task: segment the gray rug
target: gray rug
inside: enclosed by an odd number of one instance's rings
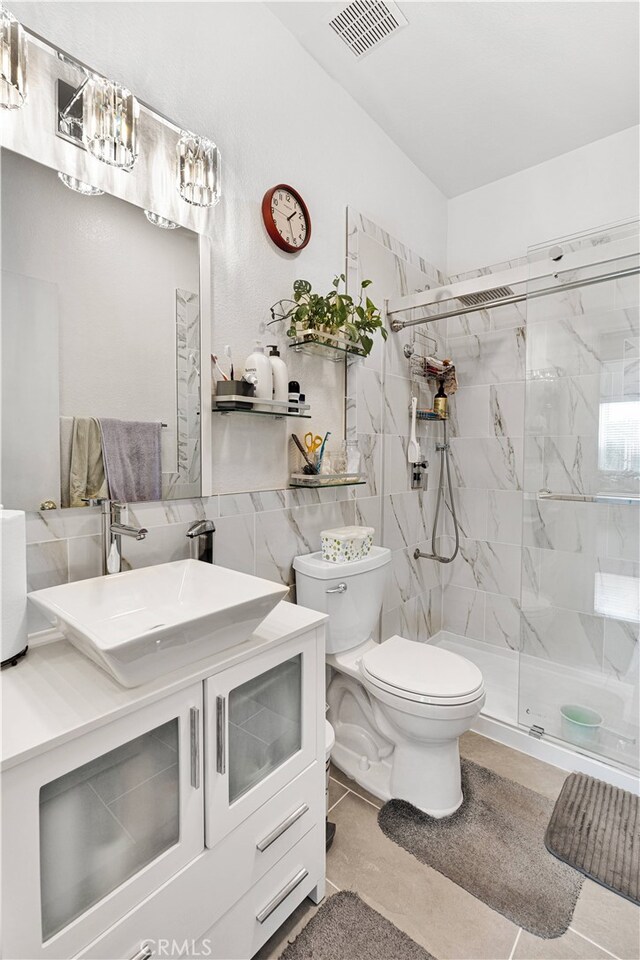
[[[418,859],[438,871],[519,926],[539,937],[554,938],[563,934],[569,926],[582,883],[581,875],[549,854],[544,843],[545,832],[553,807],[552,801],[519,784],[467,760],[462,760],[463,805],[450,818],[435,820],[402,800],[390,800],[380,811],[378,821],[384,833]]]
[[[552,854],[603,886],[640,905],[640,799],[628,792],[584,774],[572,773],[566,780],[556,803],[545,837],[545,843]]]
[[[335,894],[326,901],[293,942],[282,952],[280,960],[435,960],[432,956],[389,921],[365,903],[355,893],[343,891]]]

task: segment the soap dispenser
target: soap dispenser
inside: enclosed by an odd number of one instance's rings
[[[272,371],[273,389],[273,399],[277,401],[287,402],[288,398],[288,373],[286,364],[281,358],[280,353],[276,345],[272,345],[268,347],[269,351],[269,359]]]
[[[247,358],[245,362],[245,379],[255,384],[255,396],[257,400],[263,399],[271,401],[273,397],[273,380],[271,363],[265,352],[261,341],[257,340],[253,351]],[[252,409],[273,412],[273,406],[255,402]]]

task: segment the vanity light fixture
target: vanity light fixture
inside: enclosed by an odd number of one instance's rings
[[[84,196],[100,196],[104,194],[104,191],[87,183],[77,179],[63,172],[59,171],[58,176],[61,181],[67,188]]]
[[[3,9],[0,12],[0,107],[7,109],[16,109],[21,107],[25,102],[27,94],[27,47],[26,36],[21,25],[10,12]]]
[[[127,88],[100,77],[92,76],[87,81],[83,91],[83,141],[89,153],[98,159],[112,166],[131,171],[138,155],[137,140],[137,124],[139,113],[139,103]]]
[[[171,230],[179,229],[180,225],[151,211],[145,209],[144,213],[148,221],[152,224],[162,229]]]
[[[178,178],[178,190],[182,199],[195,206],[208,207],[215,205],[220,198],[220,157],[218,149],[212,141],[189,132],[183,132],[177,144]]]

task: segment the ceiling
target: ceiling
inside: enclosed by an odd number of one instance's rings
[[[347,3],[313,2],[271,2],[268,6],[302,45],[448,197],[455,196],[634,125],[639,121],[639,5],[635,2],[404,2],[397,3],[409,23],[359,60],[329,26],[329,21]]]

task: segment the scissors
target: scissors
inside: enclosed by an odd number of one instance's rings
[[[322,445],[322,438],[318,435],[313,436],[312,432],[307,432],[305,435],[304,440],[306,448],[309,454],[315,453]]]

